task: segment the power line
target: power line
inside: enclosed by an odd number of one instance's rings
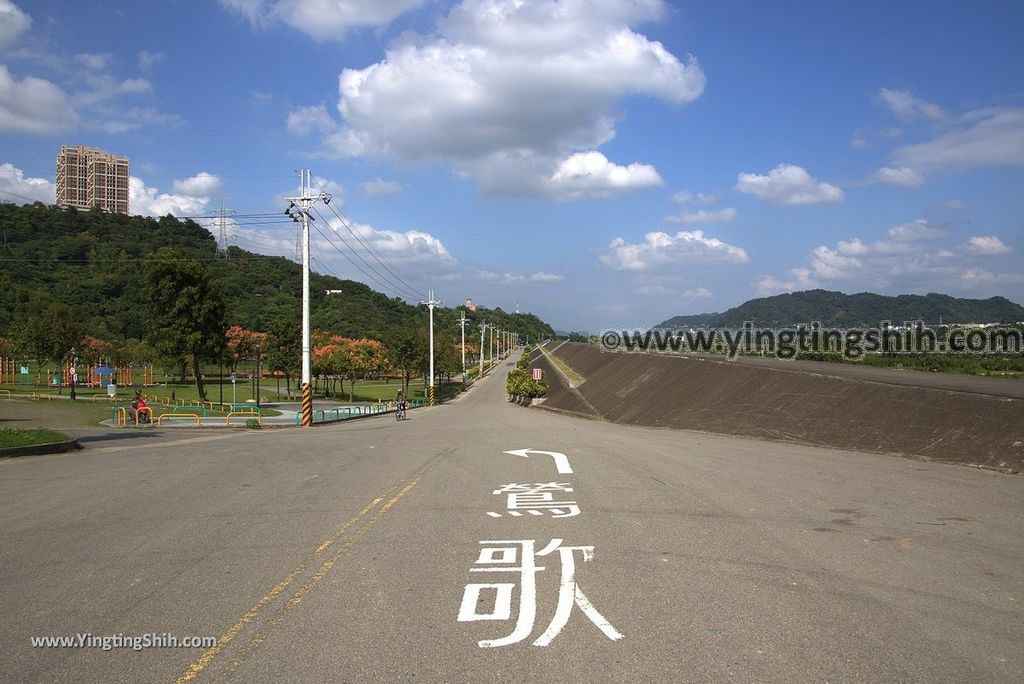
[[[355,266],[365,275],[381,285],[387,290],[393,292],[403,298],[417,299],[419,295],[395,283],[384,275],[376,271],[362,256],[358,251],[353,249],[344,236],[335,231],[334,233],[346,246],[366,267],[368,271],[357,264],[343,251],[339,248],[335,242],[316,227],[317,232],[338,251],[344,255],[347,260]],[[319,212],[314,210],[325,224],[328,223]]]
[[[413,284],[406,280],[398,273],[389,266],[378,252],[374,249],[372,245],[364,241],[357,233],[349,220],[332,205],[327,205],[339,220],[345,227],[374,258],[380,265],[402,283],[410,289],[410,291],[416,293],[416,297],[420,297],[424,294],[422,285]]]
[[[313,227],[321,237],[329,243],[347,260],[364,275],[372,280],[385,290],[394,293],[403,298],[406,296],[400,292],[396,292],[393,285],[384,283],[374,274],[366,270],[356,262],[329,237],[321,231],[319,227],[315,225]]]

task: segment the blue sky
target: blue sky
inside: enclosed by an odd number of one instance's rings
[[[1024,3],[590,0],[234,0],[143,3],[0,0],[0,201],[53,201],[54,160],[61,144],[95,146],[132,159],[132,214],[210,216],[223,203],[239,217],[227,225],[231,243],[255,251],[294,256],[294,230],[289,222],[257,223],[246,215],[282,212],[298,184],[295,170],[309,167],[347,224],[322,205],[324,237],[314,233],[315,267],[412,300],[429,287],[449,306],[470,297],[485,305],[534,312],[560,329],[584,329],[653,324],[674,315],[726,309],[756,296],[813,288],[890,294],[939,292],[968,297],[1005,296],[1024,303],[1024,51],[1020,40]],[[356,271],[349,258],[377,278]]]

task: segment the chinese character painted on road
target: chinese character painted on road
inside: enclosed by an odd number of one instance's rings
[[[481,640],[477,643],[482,648],[500,647],[524,641],[534,632],[536,612],[536,574],[545,570],[536,560],[556,553],[561,563],[558,601],[553,618],[541,635],[532,642],[536,646],[548,646],[566,625],[575,605],[609,639],[614,641],[624,638],[594,607],[577,584],[575,576],[575,557],[578,552],[585,563],[593,559],[593,546],[562,546],[562,539],[554,539],[537,552],[535,540],[482,541],[480,555],[470,572],[511,574],[513,580],[518,579],[519,606],[514,629],[508,636],[499,639]],[[506,621],[511,619],[513,596],[518,583],[512,582],[474,583],[466,585],[458,615],[458,622],[489,621]],[[493,593],[493,608],[488,612],[478,612],[483,592]],[[490,605],[489,594],[486,605]]]
[[[580,514],[579,505],[574,501],[554,501],[554,492],[574,492],[570,483],[547,483],[523,484],[513,483],[505,485],[494,491],[493,494],[507,494],[507,515],[515,517],[523,516],[524,512],[534,516],[543,516],[545,510],[550,511],[553,517],[572,517]],[[503,513],[487,512],[488,516],[496,518],[502,517]]]

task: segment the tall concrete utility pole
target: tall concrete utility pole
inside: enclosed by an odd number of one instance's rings
[[[482,322],[480,325],[480,340],[479,351],[479,370],[481,378],[484,371],[484,341],[487,324]]]
[[[428,306],[429,314],[429,363],[428,386],[428,398],[430,406],[435,403],[434,354],[433,308],[441,302],[434,299],[434,293],[431,289],[428,294],[428,301],[422,302]]]
[[[465,382],[466,367],[465,348],[465,327],[467,320],[465,317],[465,312],[463,311],[459,320],[461,328],[461,341],[462,363],[463,382]]]
[[[309,187],[311,183],[311,170],[300,171],[300,196],[285,198],[291,203],[284,213],[302,225],[302,379],[302,398],[301,425],[306,428],[312,425],[311,345],[309,279],[310,250],[309,241],[309,223],[312,219],[309,211],[316,202],[330,203],[331,195],[324,193],[314,196],[309,195]]]

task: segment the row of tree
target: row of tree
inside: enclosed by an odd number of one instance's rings
[[[178,368],[183,383],[191,369],[200,398],[206,398],[202,366],[217,363],[234,371],[243,360],[255,360],[262,371],[283,374],[290,395],[292,382],[301,372],[301,328],[297,319],[281,316],[272,321],[265,332],[225,325],[225,305],[204,264],[171,247],[158,250],[144,271],[142,293],[146,315],[144,344],[119,345],[87,335],[69,306],[55,303],[34,315],[16,329],[13,339],[0,339],[0,355],[28,354],[42,367],[49,363],[59,366],[70,359],[72,351],[84,363],[162,362]],[[427,370],[429,342],[426,326],[404,325],[393,328],[383,341],[366,337],[356,338],[315,331],[312,341],[312,371],[325,392],[337,394],[337,383],[349,381],[349,400],[353,400],[357,381],[390,373],[401,377],[406,394],[411,379]],[[447,380],[461,371],[461,351],[450,333],[435,333],[435,377]],[[468,342],[466,349],[472,359],[478,347]]]

